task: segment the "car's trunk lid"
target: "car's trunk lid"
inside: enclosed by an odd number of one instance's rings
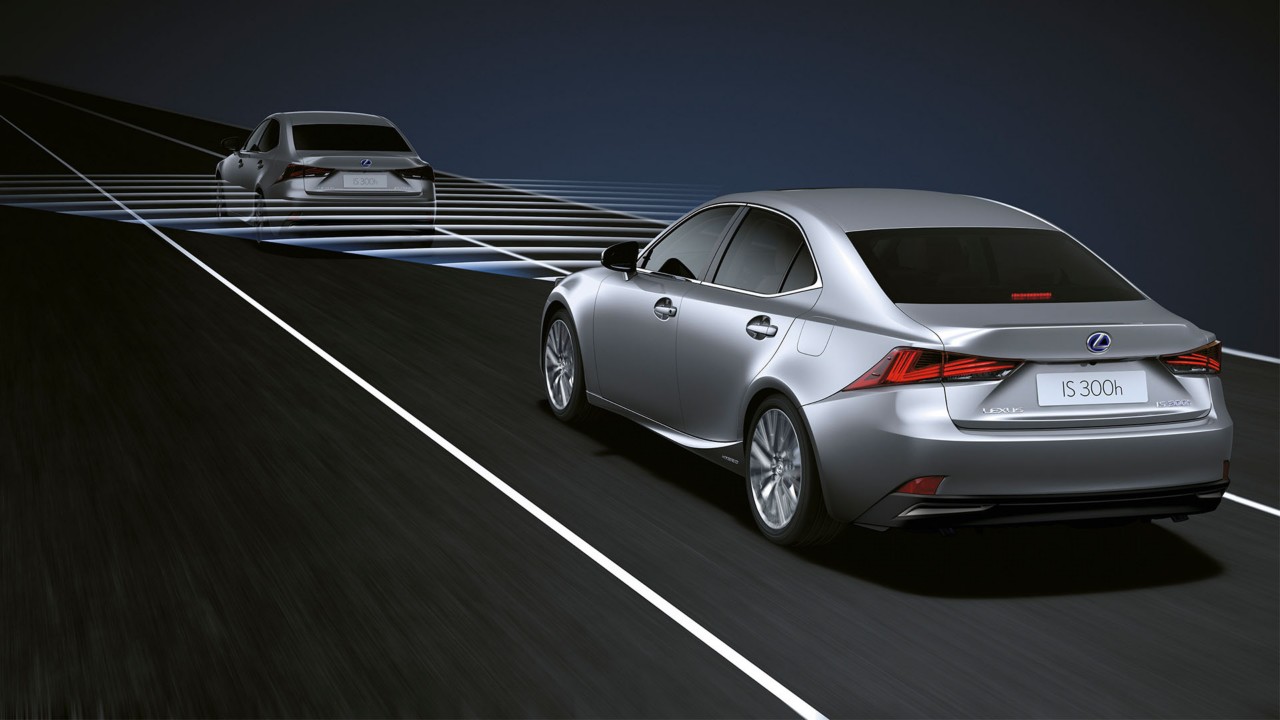
[[[316,194],[361,194],[422,195],[421,184],[407,181],[394,171],[423,166],[424,162],[411,153],[400,154],[348,152],[331,152],[302,158],[297,162],[313,167],[331,169],[335,171],[324,177],[307,177],[305,186],[306,192]]]
[[[1056,427],[1095,427],[1189,420],[1205,415],[1211,408],[1210,389],[1201,377],[1176,377],[1158,360],[1159,356],[1185,351],[1210,342],[1212,337],[1149,300],[1085,303],[967,304],[898,304],[903,312],[935,332],[948,352],[1024,361],[1021,367],[1001,380],[945,383],[948,411],[957,426],[981,429],[1022,429]],[[1105,333],[1111,341],[1103,353],[1090,350],[1089,339],[1097,333]]]

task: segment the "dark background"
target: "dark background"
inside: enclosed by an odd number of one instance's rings
[[[401,126],[425,157],[442,169],[478,176],[707,183],[723,191],[829,185],[909,187],[975,194],[1001,200],[1041,215],[1082,239],[1165,306],[1219,335],[1232,348],[1277,355],[1278,195],[1278,10],[1275,2],[942,2],[518,3],[350,2],[20,4],[6,9],[0,71],[241,125],[251,125],[269,112],[300,109],[360,110],[387,115]]]

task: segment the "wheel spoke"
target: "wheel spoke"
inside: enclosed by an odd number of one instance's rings
[[[551,347],[558,360],[563,358],[564,354],[564,339],[561,325],[558,322],[553,328],[551,336]]]
[[[766,443],[770,455],[775,455],[778,449],[777,438],[777,419],[774,411],[770,411],[764,415],[763,421]]]
[[[783,493],[779,492],[773,492],[770,499],[772,510],[772,517],[780,526],[785,524],[789,517],[784,515],[783,504]]]
[[[751,448],[751,458],[753,469],[758,462],[766,473],[771,463],[771,458],[761,441],[757,438],[753,440]]]
[[[781,517],[785,517],[789,519],[794,513],[797,506],[797,499],[790,491],[790,487],[777,494],[779,507],[779,512]]]

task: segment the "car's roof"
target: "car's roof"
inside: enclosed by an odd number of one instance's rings
[[[327,123],[373,125],[380,125],[384,126],[392,124],[385,118],[380,116],[362,113],[335,111],[293,111],[278,113],[275,116],[295,124],[304,123]]]
[[[1029,213],[998,202],[972,196],[919,190],[862,188],[820,188],[746,192],[719,197],[715,202],[753,202],[787,212],[813,215],[839,227],[845,232],[883,229],[929,227],[997,227],[1058,229],[1053,225]]]

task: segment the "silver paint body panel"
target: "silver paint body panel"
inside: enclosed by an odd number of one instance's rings
[[[641,271],[633,277],[598,267],[573,274],[553,288],[544,307],[544,320],[558,306],[571,310],[580,337],[589,402],[632,418],[708,459],[743,473],[742,443],[752,404],[767,393],[783,393],[799,408],[812,437],[828,511],[838,520],[853,521],[908,479],[926,475],[946,475],[940,495],[1012,495],[1117,492],[1200,483],[1218,479],[1231,450],[1232,426],[1217,377],[1172,375],[1155,357],[1203,346],[1215,337],[1147,299],[1126,302],[959,305],[896,305],[886,296],[845,234],[865,230],[923,227],[996,227],[1058,230],[1040,218],[997,202],[967,196],[904,190],[831,189],[743,193],[721,197],[704,206],[740,203],[785,213],[801,227],[822,280],[815,288],[769,297]],[[997,381],[918,384],[847,392],[842,389],[899,345],[1027,361],[1015,374]],[[1095,372],[1143,370],[1148,378],[1149,403],[1038,408],[1035,375],[1066,370]],[[1088,334],[1101,329],[1115,339],[1105,357],[1094,356],[1083,346]],[[778,328],[774,336],[757,340],[744,330],[748,321],[763,314]],[[654,316],[653,303],[668,296],[678,311],[665,321]],[[983,407],[1021,407],[1022,413],[987,414]]]

